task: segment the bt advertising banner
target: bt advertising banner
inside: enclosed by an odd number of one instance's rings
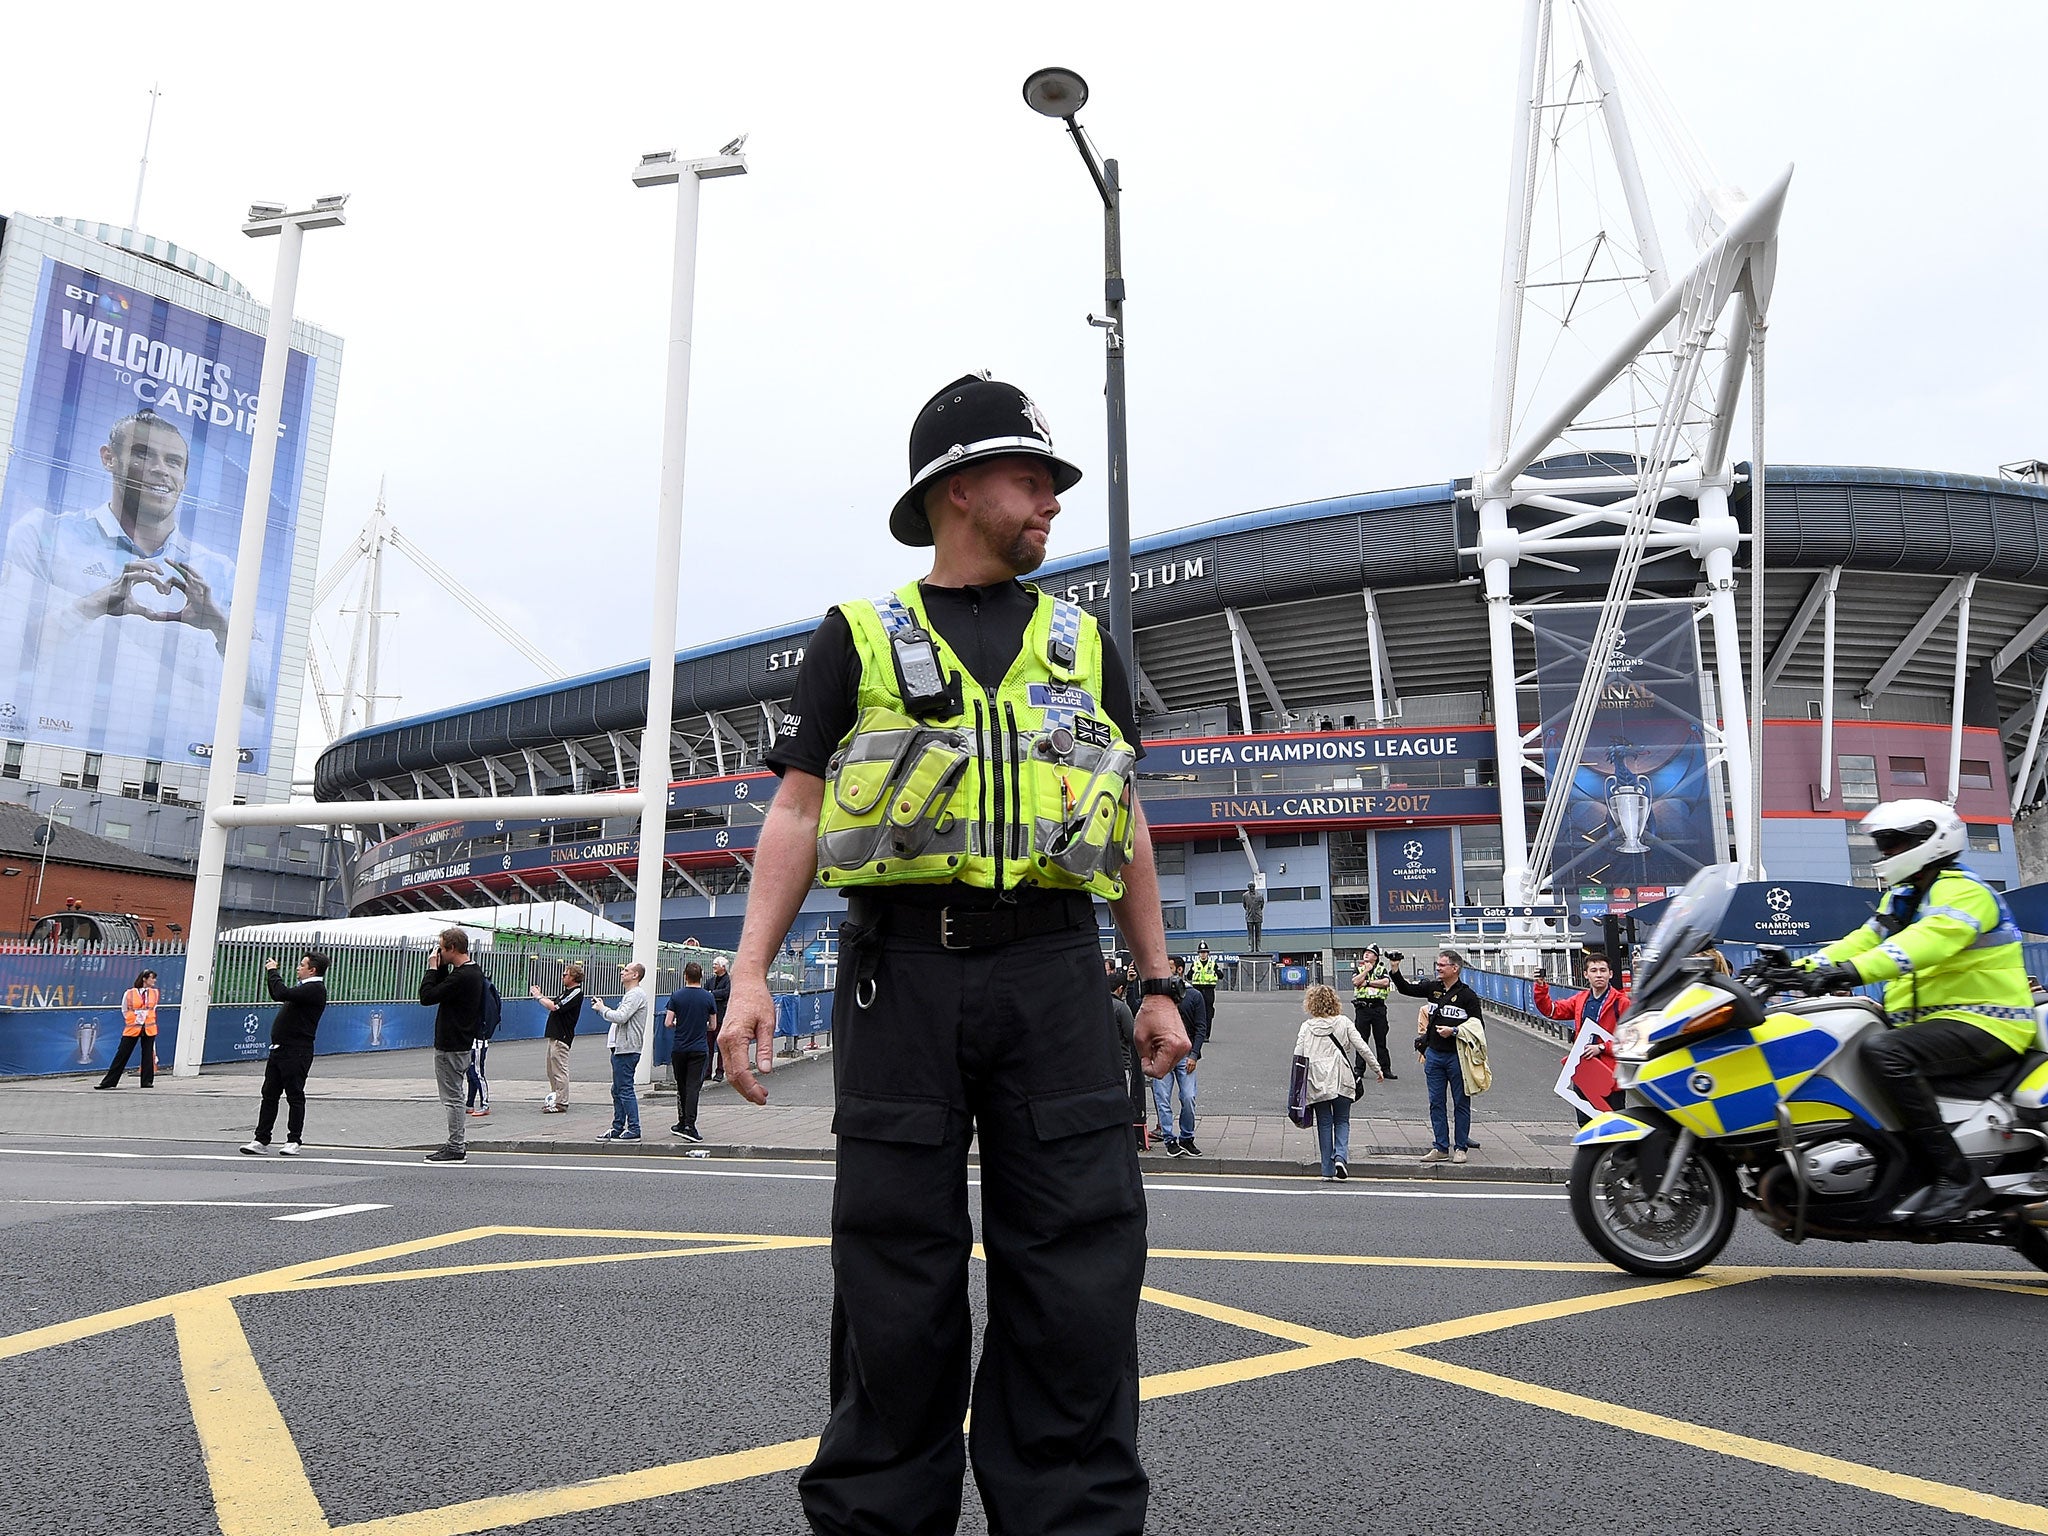
[[[1708,783],[1697,637],[1692,610],[1686,605],[1632,604],[1612,653],[1602,660],[1597,708],[1578,763],[1562,769],[1557,759],[1587,666],[1599,615],[1593,606],[1533,611],[1543,752],[1551,786],[1569,783],[1569,801],[1548,874],[1559,893],[1593,885],[1604,889],[1679,886],[1717,856]],[[1615,903],[1612,895],[1594,901],[1604,912]]]
[[[1380,922],[1387,924],[1414,924],[1440,926],[1448,923],[1454,899],[1455,872],[1451,830],[1442,828],[1375,832],[1372,859]]]
[[[130,286],[46,259],[41,277],[9,462],[0,492],[0,735],[145,759],[188,761],[211,757],[229,603],[250,573],[235,570],[263,350],[263,338]],[[316,363],[296,350],[289,357],[250,672],[237,744],[245,772],[267,771]]]

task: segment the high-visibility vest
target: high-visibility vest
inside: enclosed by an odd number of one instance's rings
[[[2020,931],[2000,895],[1975,874],[1956,865],[1944,868],[1916,908],[1910,883],[1891,889],[1866,925],[1811,957],[1818,963],[1850,962],[1865,982],[1886,982],[1884,1005],[1897,1023],[1910,1024],[1937,1017],[1963,1020],[1982,1028],[2019,1052],[2032,1048],[2036,1027]]]
[[[1076,605],[1040,592],[1022,647],[998,688],[984,689],[930,623],[916,582],[880,600],[842,604],[860,663],[856,720],[830,760],[817,837],[819,880],[832,888],[956,882],[999,890],[1022,884],[1087,891],[1112,901],[1124,894],[1120,873],[1134,855],[1134,750],[1103,706],[1103,650],[1098,622]],[[928,636],[955,696],[920,717],[909,714],[898,677],[892,640],[915,626]]]
[[[1191,983],[1198,986],[1214,986],[1218,980],[1218,967],[1213,955],[1198,951],[1191,963],[1190,970]]]
[[[156,1035],[157,1031],[157,1011],[160,995],[156,988],[137,989],[130,987],[123,996],[124,1036]]]
[[[1391,981],[1389,968],[1383,963],[1377,965],[1361,979],[1355,980],[1354,997],[1357,1001],[1374,1002],[1385,1002],[1390,993]]]

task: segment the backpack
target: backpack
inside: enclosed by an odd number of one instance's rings
[[[482,994],[479,1026],[475,1032],[475,1038],[489,1042],[494,1036],[502,1020],[502,997],[493,981],[485,974],[482,984]]]

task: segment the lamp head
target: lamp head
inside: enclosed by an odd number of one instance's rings
[[[1033,72],[1023,84],[1023,98],[1033,110],[1052,118],[1070,120],[1084,107],[1088,99],[1088,88],[1084,79],[1075,71],[1060,67],[1050,67]]]

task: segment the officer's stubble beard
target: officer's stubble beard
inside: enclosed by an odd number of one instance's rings
[[[1031,526],[1028,522],[1017,530],[1007,546],[1000,551],[1003,562],[1013,575],[1020,577],[1034,572],[1046,559],[1046,551],[1030,539]],[[986,542],[996,546],[1002,540],[999,528],[1000,511],[995,505],[995,499],[977,490],[974,494],[968,511],[973,524],[983,535]]]

